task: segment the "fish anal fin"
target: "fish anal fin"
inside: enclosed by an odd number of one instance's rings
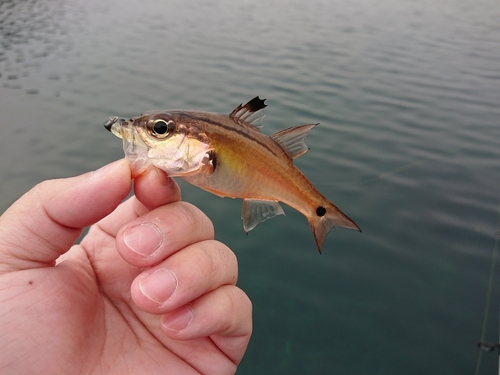
[[[291,127],[280,131],[272,135],[269,137],[279,144],[287,153],[292,159],[294,159],[306,153],[309,149],[306,143],[307,138],[311,129],[319,124],[306,124],[304,125]]]
[[[243,200],[242,211],[242,216],[244,228],[245,232],[247,233],[255,227],[259,223],[278,215],[285,215],[284,211],[280,205],[277,201],[257,199],[252,199],[248,198]]]
[[[254,126],[264,117],[262,110],[267,106],[265,103],[265,99],[261,99],[257,96],[256,96],[245,104],[241,104],[236,107],[229,115],[232,120],[239,124],[247,123]]]

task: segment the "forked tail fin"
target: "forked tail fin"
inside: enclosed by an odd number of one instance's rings
[[[317,207],[314,217],[308,217],[308,221],[312,229],[319,252],[321,253],[322,245],[327,234],[336,227],[341,227],[354,230],[361,231],[361,230],[356,223],[344,214],[334,205],[330,203],[324,207],[322,206]]]

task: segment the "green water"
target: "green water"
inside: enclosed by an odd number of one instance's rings
[[[499,236],[500,186],[500,3],[496,1],[340,1],[278,1],[195,1],[1,0],[0,11],[0,211],[37,183],[45,179],[76,175],[122,157],[121,143],[101,126],[109,116],[132,117],[146,110],[179,108],[228,113],[237,105],[257,95],[268,99],[263,132],[270,134],[292,125],[319,122],[309,138],[310,151],[295,162],[319,190],[359,224],[364,233],[338,229],[329,235],[319,256],[305,218],[285,206],[286,215],[263,223],[246,236],[240,220],[241,201],[216,197],[182,183],[183,198],[201,207],[214,222],[217,237],[236,252],[240,267],[239,285],[251,297],[254,308],[254,335],[237,374],[475,374],[478,357],[476,342],[481,338],[492,253]],[[499,274],[495,271],[490,312],[484,338],[498,343]],[[497,355],[483,354],[479,374],[496,373]]]

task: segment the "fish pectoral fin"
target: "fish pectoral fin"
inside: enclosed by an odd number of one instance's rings
[[[257,96],[256,96],[245,104],[241,104],[236,107],[229,115],[232,120],[237,123],[240,124],[246,123],[252,125],[257,128],[256,125],[264,116],[262,110],[268,106],[264,103],[266,99],[261,99]]]
[[[244,227],[245,232],[247,233],[255,227],[259,223],[278,215],[285,215],[284,211],[280,205],[277,201],[257,199],[244,199],[242,209],[242,216]]]
[[[269,137],[279,144],[288,154],[292,159],[294,159],[306,153],[309,149],[306,143],[307,138],[310,130],[318,124],[305,124],[307,125],[296,126],[285,129],[273,134]]]

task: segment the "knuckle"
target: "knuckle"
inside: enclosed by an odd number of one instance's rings
[[[232,285],[236,284],[238,267],[236,255],[225,245],[223,243],[213,240],[215,241],[211,241],[210,251],[206,251],[206,255],[210,257],[211,274],[215,274],[219,275],[221,284],[228,284]]]
[[[213,224],[204,213],[195,206],[186,202],[178,202],[175,206],[177,219],[185,225],[192,232],[200,233],[204,233],[208,227],[208,232],[212,238],[213,236]]]
[[[228,314],[225,314],[225,318],[222,323],[222,330],[227,333],[236,334],[244,334],[249,328],[251,331],[251,327],[246,327],[248,326],[240,323],[245,322],[251,322],[252,304],[247,295],[239,288],[235,286],[231,286],[226,289],[225,311],[232,312]]]

